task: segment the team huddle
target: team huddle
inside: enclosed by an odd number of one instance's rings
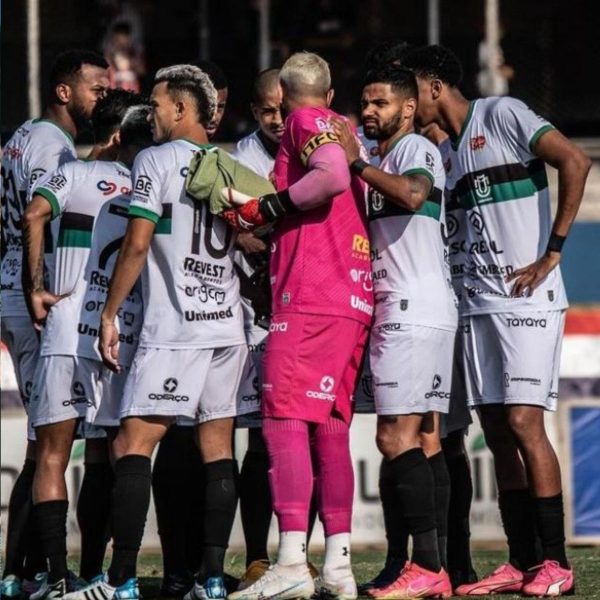
[[[40,600],[138,600],[136,569],[150,498],[154,495],[164,568],[161,595],[189,600],[354,599],[359,595],[384,600],[518,593],[528,596],[572,595],[575,577],[566,556],[560,469],[544,427],[544,411],[556,410],[560,351],[567,301],[559,266],[562,247],[579,207],[591,161],[543,118],[512,97],[465,100],[459,89],[463,69],[454,53],[440,46],[411,48],[402,43],[379,45],[369,53],[360,91],[361,128],[329,108],[334,98],[328,64],[315,53],[294,53],[281,68],[261,71],[254,84],[251,109],[259,127],[229,154],[211,142],[225,110],[228,83],[217,65],[203,61],[159,69],[149,98],[109,88],[106,61],[92,52],[68,51],[55,59],[44,117],[25,122],[5,145],[2,160],[2,339],[11,354],[29,423],[27,458],[11,495],[2,595]],[[375,579],[357,585],[351,565],[351,531],[354,478],[348,434],[356,411],[377,414],[376,444],[382,456],[379,484],[387,541],[387,559]],[[469,550],[469,511],[473,488],[463,440],[471,419],[468,406],[475,409],[494,459],[499,506],[509,551],[507,562],[480,579],[474,571]],[[86,439],[85,473],[76,506],[82,545],[79,577],[67,569],[67,491],[65,475],[75,437]],[[246,546],[246,574],[238,581],[224,573],[224,560],[239,499]],[[326,535],[322,572],[307,561],[307,547],[317,513]],[[77,160],[73,138],[90,126],[96,139],[88,158]],[[248,448],[240,473],[233,452],[234,428],[248,428]],[[545,163],[559,170],[558,210],[552,219]],[[273,512],[280,528],[276,561],[269,561],[267,538]],[[109,539],[113,554],[106,574],[102,566]]]

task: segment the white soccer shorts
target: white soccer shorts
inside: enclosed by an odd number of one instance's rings
[[[455,332],[431,327],[401,323],[379,323],[374,326],[371,332],[369,354],[376,411],[378,415],[401,415],[414,413],[423,414],[432,411],[447,413],[449,408],[452,373],[452,366]]]
[[[266,345],[267,331],[261,328],[254,327],[245,331],[248,350],[248,354],[238,392],[238,399],[239,415],[236,419],[236,428],[255,428],[262,427],[261,402],[262,376],[262,359]]]
[[[135,355],[125,386],[120,415],[121,419],[132,416],[167,416],[175,418],[178,425],[192,425],[222,418],[234,417],[242,411],[237,405],[237,394],[248,352],[246,344],[213,349],[188,349],[138,348]]]
[[[465,364],[468,401],[473,406],[488,404],[522,404],[539,406],[552,411],[557,409],[560,358],[565,318],[565,310],[488,314],[465,317],[463,330],[465,351]]]

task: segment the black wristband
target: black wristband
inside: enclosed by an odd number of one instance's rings
[[[359,158],[350,163],[349,167],[351,172],[359,176],[360,176],[366,167],[370,166],[368,162],[360,158]]]
[[[299,212],[297,208],[292,202],[287,189],[279,192],[265,195],[260,198],[259,210],[266,220],[270,222],[274,221],[282,217],[286,214]]]
[[[566,239],[566,236],[562,236],[552,232],[549,239],[547,247],[547,251],[557,252],[560,253]]]

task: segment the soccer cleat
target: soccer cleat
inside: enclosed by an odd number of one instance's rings
[[[48,573],[46,572],[40,572],[35,575],[33,580],[24,579],[22,583],[22,593],[27,599],[34,593],[39,590],[44,583],[47,579]]]
[[[73,571],[69,570],[68,573],[67,584],[69,591],[77,591],[87,586],[91,583],[80,577],[76,575]],[[103,575],[98,575],[91,580],[94,581]]]
[[[30,600],[61,600],[67,593],[67,579],[61,579],[54,583],[49,583],[46,578],[40,586],[39,589],[30,596]]]
[[[525,582],[528,578],[525,572],[519,570],[509,563],[505,563],[499,567],[489,575],[477,582],[458,586],[455,590],[455,594],[459,596],[483,596],[498,593],[512,593],[521,591]]]
[[[573,595],[575,592],[573,569],[562,568],[557,561],[549,560],[545,560],[539,568],[538,566],[532,579],[523,585],[522,592],[524,596],[551,597],[565,595]]]
[[[321,581],[318,586],[316,595],[323,600],[356,600],[358,596],[358,592],[356,582],[352,571],[349,567],[341,570],[341,573],[330,573],[324,574]]]
[[[306,564],[295,566],[282,566],[277,564],[270,567],[262,577],[245,589],[229,595],[227,600],[267,600],[271,598],[279,600],[290,600],[301,599],[308,600],[315,592],[315,586],[313,578]]]
[[[21,594],[22,590],[22,586],[21,581],[16,575],[9,575],[2,579],[0,586],[0,596],[8,598],[19,598]]]
[[[190,591],[184,596],[184,600],[219,600],[227,598],[227,593],[225,587],[224,582],[222,577],[210,577],[202,584],[195,581]]]
[[[95,576],[90,584],[76,591],[73,591],[64,595],[64,600],[139,600],[140,596],[137,578],[129,578],[122,586],[115,587],[109,584],[107,574]]]
[[[361,584],[358,587],[358,592],[362,595],[367,594],[369,590],[376,588],[382,588],[388,586],[399,577],[406,561],[398,559],[392,558],[387,560],[382,570],[371,580]]]
[[[452,595],[452,590],[449,578],[445,570],[442,568],[439,573],[427,570],[414,563],[407,562],[399,577],[389,585],[383,588],[374,588],[367,592],[367,595],[378,600],[392,600],[422,598],[450,598]]]
[[[193,576],[189,573],[174,573],[172,574],[167,574],[163,579],[160,590],[160,596],[165,597],[178,598],[182,598],[193,585]]]
[[[448,572],[453,590],[463,585],[476,583],[478,580],[477,574],[471,567],[466,570],[457,569],[451,570],[449,568]]]
[[[256,560],[250,563],[247,568],[239,583],[237,591],[240,591],[245,589],[263,576],[270,566],[269,560]]]

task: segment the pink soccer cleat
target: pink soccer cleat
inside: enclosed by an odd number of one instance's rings
[[[443,568],[439,573],[427,570],[414,563],[407,562],[399,577],[389,585],[381,588],[374,588],[366,592],[368,596],[377,600],[397,600],[417,598],[450,598],[452,594],[451,584],[448,575]]]
[[[573,595],[575,590],[573,570],[562,568],[557,561],[550,560],[545,560],[536,572],[532,580],[528,582],[523,586],[522,593],[526,596],[549,597],[565,595]]]
[[[483,596],[491,594],[520,592],[526,582],[532,579],[534,575],[519,570],[507,562],[499,567],[486,577],[475,583],[460,585],[455,591],[455,595],[460,596]]]

